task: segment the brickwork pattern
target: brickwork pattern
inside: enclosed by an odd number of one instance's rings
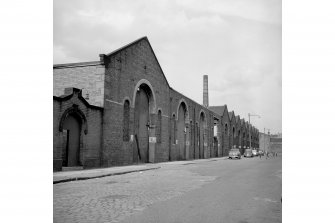
[[[89,108],[78,98],[79,94],[75,93],[70,99],[65,101],[53,100],[53,143],[54,151],[53,155],[55,160],[62,160],[62,153],[63,145],[61,141],[62,134],[59,130],[62,115],[64,114],[67,109],[71,108],[74,104],[78,105],[78,109],[85,115],[87,123],[87,127],[88,131],[85,135],[84,130],[82,127],[81,134],[82,138],[80,148],[80,154],[82,165],[85,167],[100,167],[100,160],[102,129],[102,110]]]
[[[155,162],[167,161],[169,158],[168,120],[169,114],[169,87],[151,49],[150,44],[145,40],[143,40],[115,54],[110,56],[110,60],[105,62],[106,66],[105,98],[104,121],[104,141],[103,145],[104,155],[104,166],[119,165],[125,165],[133,163],[133,150],[135,146],[135,140],[126,143],[119,140],[119,136],[118,129],[121,124],[119,114],[122,110],[122,105],[125,98],[129,98],[131,106],[130,121],[130,134],[134,136],[134,93],[136,85],[140,80],[144,79],[150,83],[153,88],[152,90],[155,97],[155,110],[150,112],[150,123],[154,125],[156,121],[158,109],[161,109],[162,117],[161,142],[155,144]]]
[[[83,97],[86,98],[87,93],[89,98],[87,101],[91,104],[102,107],[104,105],[103,101],[104,91],[104,87],[105,69],[103,65],[99,65],[95,66],[70,67],[55,69],[53,69],[53,96],[60,96],[64,94],[64,88],[70,88],[74,87],[79,89],[83,89]]]
[[[235,137],[238,131],[234,118],[230,124],[227,107],[222,115],[218,115],[171,88],[168,84],[148,40],[144,38],[112,54],[101,58],[103,62],[96,62],[101,65],[87,65],[77,66],[71,65],[60,67],[54,65],[54,96],[64,95],[64,89],[68,87],[76,87],[82,89],[83,98],[89,93],[88,102],[92,105],[103,106],[103,111],[96,112],[74,99],[58,104],[54,102],[54,160],[59,160],[62,134],[57,131],[59,119],[66,108],[70,107],[76,103],[89,120],[89,135],[84,137],[82,142],[86,159],[91,159],[89,166],[95,166],[100,165],[104,167],[126,165],[133,164],[136,151],[134,109],[136,92],[139,82],[148,85],[151,89],[149,110],[150,116],[149,121],[150,127],[149,134],[152,138],[159,136],[160,140],[154,142],[154,162],[159,162],[175,160],[179,157],[179,146],[174,136],[177,128],[176,121],[179,105],[182,100],[187,106],[188,119],[186,124],[188,153],[188,159],[210,158],[216,156],[227,156],[232,146],[241,144],[241,140],[232,136],[232,127],[235,127]],[[204,112],[206,125],[204,131],[204,153],[200,154],[199,142],[200,124],[200,112]],[[213,133],[214,117],[218,118],[218,137],[219,151],[214,151],[214,137]],[[129,101],[129,113],[124,113],[124,101]],[[158,126],[158,110],[161,110],[161,124]],[[253,143],[257,145],[257,137],[255,137]],[[125,122],[130,128],[124,128]],[[227,123],[227,130],[224,129]],[[174,119],[172,114],[176,115]]]
[[[229,118],[228,111],[226,108],[225,110],[222,117],[222,123],[224,131],[223,132],[224,137],[223,138],[223,156],[227,156],[229,151],[230,141],[230,122]],[[227,128],[226,128],[225,124],[226,125],[227,123]]]

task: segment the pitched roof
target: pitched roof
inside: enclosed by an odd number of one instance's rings
[[[230,121],[231,120],[233,116],[233,112],[235,111],[230,111],[232,112],[228,112],[229,116]]]
[[[133,45],[134,45],[143,40],[145,40],[147,41],[152,52],[159,67],[168,86],[169,88],[170,86],[162,69],[158,60],[150,43],[150,42],[146,36],[144,36],[126,45],[111,52],[107,54],[100,54],[100,61],[101,59],[103,62],[103,58],[106,57],[112,56],[123,50],[124,50]]]
[[[227,106],[225,105],[221,106],[209,106],[208,109],[221,116],[223,115],[224,111]]]

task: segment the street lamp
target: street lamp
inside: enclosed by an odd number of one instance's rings
[[[250,118],[251,116],[255,116],[259,118],[261,118],[261,116],[256,114],[252,114],[248,113],[249,123],[249,148],[251,148],[251,131],[250,133],[251,129],[250,131],[251,125]]]

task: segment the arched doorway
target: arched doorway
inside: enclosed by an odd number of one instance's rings
[[[217,137],[214,137],[214,157],[218,157],[219,153],[218,148],[219,150],[218,145],[218,141]]]
[[[203,112],[201,112],[200,115],[200,124],[199,122],[200,132],[199,134],[200,140],[199,139],[200,143],[199,151],[200,149],[199,153],[200,152],[199,156],[201,156],[198,158],[203,159],[205,157],[204,154],[205,150],[204,152],[205,136],[205,128],[206,124],[205,120],[205,116]]]
[[[66,130],[66,145],[63,149],[62,156],[63,161],[62,166],[69,167],[77,166],[80,165],[80,157],[79,159],[80,151],[80,147],[81,127],[82,125],[80,117],[77,116],[76,113],[71,113],[64,119],[63,124],[63,130]]]
[[[133,151],[133,161],[136,162],[146,163],[149,162],[149,151],[150,117],[150,112],[152,104],[153,96],[152,92],[150,88],[147,84],[143,83],[136,89],[135,99],[134,118],[134,128],[135,138],[136,142]]]
[[[185,103],[182,102],[179,107],[178,112],[177,134],[179,149],[179,153],[177,159],[178,160],[185,160],[186,158],[186,112],[187,112]]]

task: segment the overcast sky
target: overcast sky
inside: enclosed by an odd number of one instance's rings
[[[95,61],[99,60],[98,55],[102,53],[106,54],[118,48],[143,36],[147,36],[152,46],[169,83],[171,87],[202,104],[202,81],[205,74],[209,76],[209,102],[210,106],[227,104],[229,111],[233,110],[243,118],[248,119],[248,113],[259,114],[261,118],[252,117],[251,121],[262,133],[264,128],[270,129],[272,133],[281,132],[282,126],[282,109],[281,28],[281,0],[214,0],[210,1],[192,0],[97,0],[93,1],[85,0],[56,0],[54,4],[54,64],[65,63]]]

